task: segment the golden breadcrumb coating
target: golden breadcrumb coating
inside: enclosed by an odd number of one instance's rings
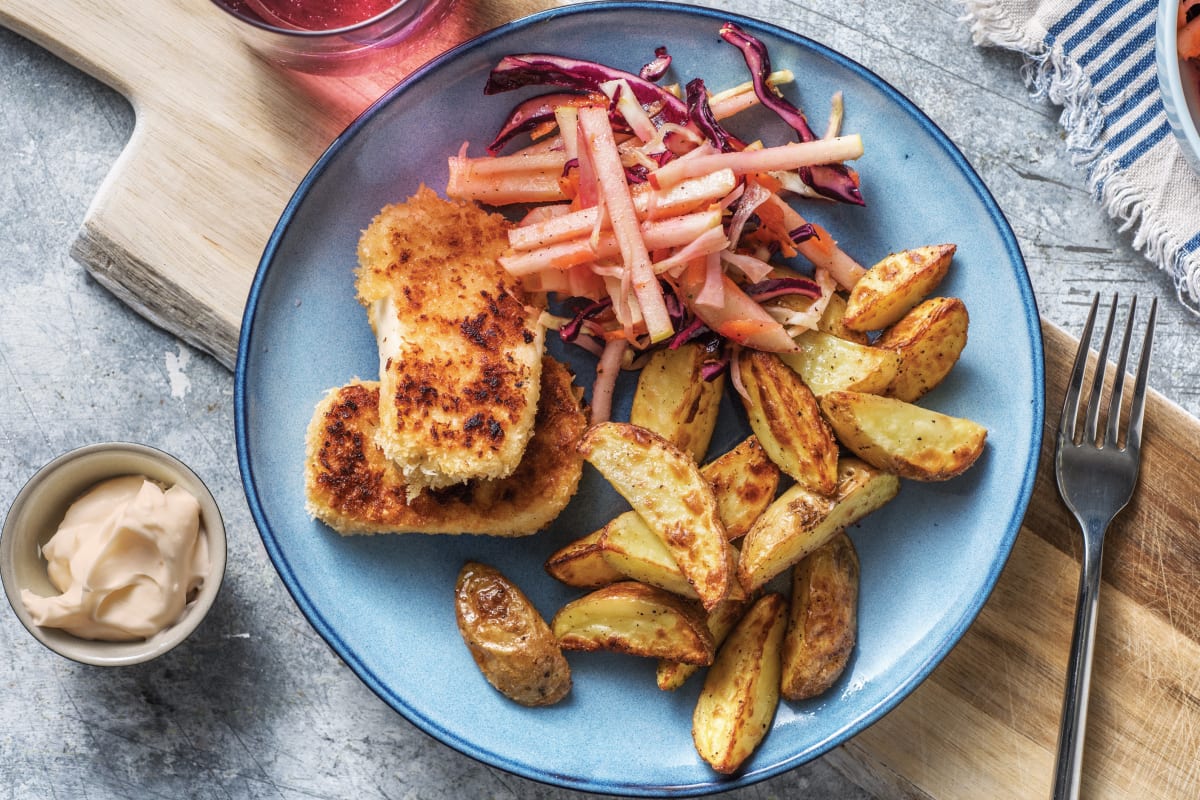
[[[379,418],[378,383],[359,380],[331,391],[317,406],[308,430],[305,474],[308,512],[342,534],[399,532],[492,534],[505,537],[533,534],[553,521],[576,493],[582,470],[582,460],[574,447],[588,423],[570,369],[546,355],[541,371],[541,396],[534,432],[516,469],[506,479],[475,480],[459,485],[427,490],[410,499],[402,470],[374,443]]]
[[[386,206],[360,237],[356,287],[380,346],[380,402],[377,444],[399,467],[411,494],[473,479],[506,477],[517,467],[532,432],[538,399],[545,328],[538,322],[543,306],[540,298],[530,298],[496,260],[507,246],[508,221],[471,203],[444,200],[425,186],[404,203]]]

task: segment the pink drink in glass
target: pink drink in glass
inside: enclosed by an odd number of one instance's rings
[[[386,12],[395,4],[395,0],[229,0],[228,4],[231,9],[258,18],[264,22],[281,27],[315,31],[330,30],[354,25]]]
[[[384,51],[437,24],[453,0],[212,0],[216,5],[240,21],[239,32],[250,46],[268,59],[285,67],[315,74],[346,75],[370,70],[385,60]]]

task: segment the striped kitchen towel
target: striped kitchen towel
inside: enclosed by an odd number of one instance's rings
[[[1133,230],[1133,245],[1174,277],[1181,302],[1200,315],[1200,177],[1191,169],[1169,125],[1159,89],[1155,59],[1156,0],[963,0],[975,43],[999,46],[1022,52],[1026,57],[1025,79],[1035,95],[1063,107],[1061,120],[1072,155],[1086,170],[1088,184],[1095,197],[1124,230]]]

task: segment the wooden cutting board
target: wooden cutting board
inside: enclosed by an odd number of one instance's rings
[[[452,14],[370,78],[315,78],[277,70],[249,53],[232,34],[231,22],[207,0],[130,3],[123,0],[4,0],[0,21],[124,93],[137,111],[134,136],[91,207],[72,253],[95,277],[141,313],[232,367],[243,305],[263,245],[296,184],[336,134],[385,89],[434,55],[486,29],[558,3],[547,0],[457,1]],[[1078,575],[1078,533],[1054,488],[1048,427],[1039,479],[1014,552],[981,616],[928,680],[886,717],[829,756],[839,768],[883,797],[1048,797]],[[1200,422],[1156,394],[1148,401],[1142,488],[1108,537],[1085,765],[1084,797],[1194,798],[1200,786],[1200,535]],[[1045,325],[1048,426],[1055,424],[1075,343],[1067,334]]]
[[[989,601],[965,636],[925,683],[876,725],[856,737],[832,756],[840,768],[885,797],[940,798],[1048,798],[1079,575],[1080,538],[1076,522],[1058,498],[1053,469],[1054,435],[1077,342],[1055,326],[1044,324],[1047,416],[1037,481],[1015,548]],[[1109,531],[1106,543],[1081,797],[1092,798],[1194,798],[1200,795],[1200,599],[1197,589],[1200,556],[1200,423],[1181,408],[1153,392],[1146,403],[1143,457],[1139,487],[1131,503]]]

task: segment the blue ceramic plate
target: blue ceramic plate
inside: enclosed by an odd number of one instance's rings
[[[720,23],[732,15],[658,3],[613,3],[570,7],[515,22],[456,49],[392,90],[337,139],[301,184],[269,241],[246,306],[236,376],[236,419],[239,460],[249,504],[271,558],[302,611],[340,657],[384,700],[420,728],[463,753],[522,776],[574,789],[643,796],[697,795],[757,782],[814,758],[876,721],[922,681],[975,619],[1010,552],[1033,485],[1043,414],[1042,354],[1038,320],[1028,278],[1013,234],[984,185],[945,135],[903,96],[863,67],[794,33],[745,19],[734,19],[768,44],[774,64],[804,77],[792,93],[821,131],[832,93],[844,91],[847,132],[862,133],[867,153],[858,163],[868,208],[813,205],[805,213],[831,230],[852,255],[867,265],[895,249],[948,241],[960,248],[942,292],[964,298],[971,315],[970,343],[950,378],[922,403],[979,421],[990,430],[985,456],[962,478],[939,484],[905,483],[897,500],[852,530],[862,563],[859,645],[847,672],[825,696],[810,702],[781,704],[768,737],[738,775],[718,777],[695,755],[689,728],[700,679],[671,694],[655,688],[653,661],[611,654],[571,654],[575,686],[566,702],[534,711],[505,700],[485,682],[458,636],[452,602],[457,571],[468,558],[492,563],[521,586],[547,618],[579,592],[557,584],[541,568],[551,551],[601,525],[624,506],[589,468],[579,494],[553,527],[532,538],[389,536],[342,538],[305,515],[302,476],[305,431],[314,405],[328,388],[377,373],[375,344],[353,288],[357,236],[383,205],[409,196],[421,182],[444,189],[447,158],[466,139],[479,154],[516,98],[481,94],[489,69],[503,54],[534,50],[598,59],[636,72],[662,44],[671,49],[675,80],[701,76],[716,90],[747,79],[740,53],[717,37]],[[712,449],[727,448],[747,434],[744,420],[727,398]],[[787,132],[765,113],[754,112],[734,126],[782,141]],[[551,351],[573,364],[585,386],[591,384],[592,358],[554,344]],[[615,414],[626,414],[632,381],[625,379]]]

